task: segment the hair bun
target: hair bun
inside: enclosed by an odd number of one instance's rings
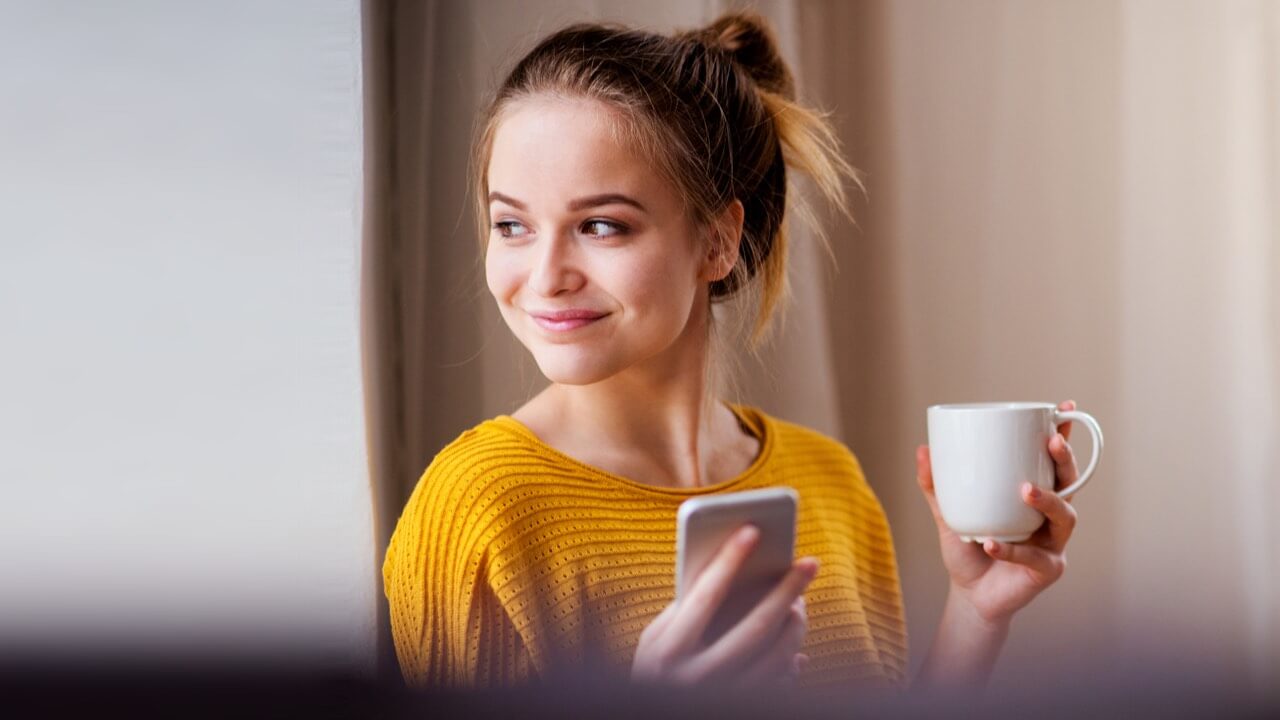
[[[794,100],[794,82],[791,74],[781,56],[775,34],[767,20],[759,14],[751,12],[730,12],[724,14],[703,29],[688,34],[708,46],[725,52],[733,62],[747,72],[760,88]]]

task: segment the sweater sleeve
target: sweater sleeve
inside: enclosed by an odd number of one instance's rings
[[[465,688],[504,686],[527,681],[534,675],[530,655],[507,612],[494,593],[487,576],[487,549],[475,530],[484,526],[483,493],[478,491],[474,471],[450,455],[448,447],[428,467],[403,510],[387,550],[382,570],[394,644],[403,677],[410,686]]]

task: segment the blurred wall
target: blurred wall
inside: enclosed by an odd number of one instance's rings
[[[1126,452],[1124,430],[1113,422],[1118,408],[1119,194],[1119,30],[1115,3],[851,3],[827,2],[804,14],[805,72],[819,100],[836,111],[853,162],[868,172],[868,197],[857,209],[863,231],[843,227],[832,307],[847,308],[848,320],[832,313],[833,344],[843,350],[838,382],[847,441],[861,459],[892,520],[903,574],[914,665],[924,660],[949,587],[933,523],[914,481],[913,448],[926,442],[925,409],[930,404],[988,400],[1074,401],[1100,420],[1110,445],[1096,478],[1074,501],[1082,519],[1068,551],[1071,568],[1062,580],[1019,614],[993,680],[996,687],[1015,687],[1044,675],[1073,675],[1116,660],[1119,478],[1115,461]],[[1087,432],[1072,438],[1080,455],[1090,451]]]
[[[372,663],[375,584],[357,327],[357,294],[362,146],[358,4],[355,0],[179,3],[6,2],[0,26],[0,445],[0,656],[219,656],[246,663],[293,661],[364,671]]]

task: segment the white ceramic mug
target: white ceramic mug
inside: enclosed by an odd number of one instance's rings
[[[964,540],[978,542],[992,539],[1006,543],[1026,540],[1044,523],[1044,516],[1022,500],[1021,487],[1024,481],[1051,492],[1055,486],[1055,465],[1048,451],[1048,442],[1062,422],[1077,421],[1092,434],[1094,453],[1076,482],[1058,493],[1066,499],[1083,487],[1094,474],[1104,444],[1101,430],[1095,419],[1085,412],[1058,410],[1053,403],[1020,402],[935,405],[927,409],[929,447],[935,493],[943,518],[949,527]]]

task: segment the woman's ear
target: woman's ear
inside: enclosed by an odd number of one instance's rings
[[[745,214],[744,206],[740,200],[734,199],[725,208],[711,225],[707,246],[707,250],[700,275],[701,280],[711,282],[718,281],[729,275],[738,258]]]

